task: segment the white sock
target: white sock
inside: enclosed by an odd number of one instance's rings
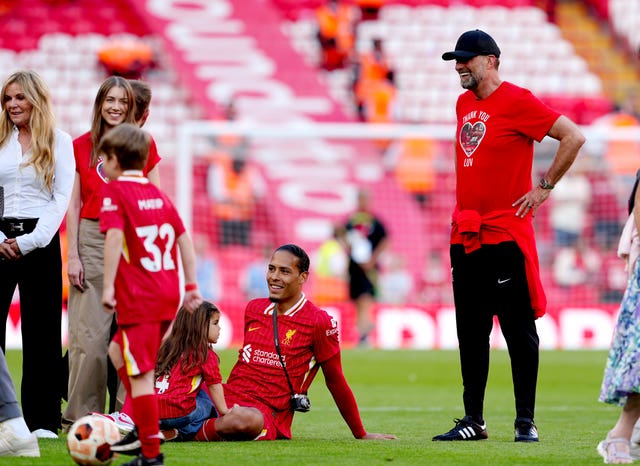
[[[10,426],[14,433],[19,437],[26,438],[32,435],[29,430],[23,417],[13,418],[5,421],[9,427]]]

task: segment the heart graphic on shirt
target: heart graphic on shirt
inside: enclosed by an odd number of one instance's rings
[[[482,122],[477,122],[472,125],[468,122],[462,126],[460,133],[460,143],[467,156],[470,157],[476,150],[483,138],[486,132],[486,125]]]
[[[96,167],[96,171],[99,177],[106,183],[108,182],[108,178],[104,171],[103,164],[104,166],[104,161],[100,159]]]

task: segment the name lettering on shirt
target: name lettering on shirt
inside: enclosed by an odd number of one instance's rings
[[[163,208],[163,200],[160,198],[155,198],[153,199],[142,199],[138,200],[138,208],[141,210],[157,210]]]

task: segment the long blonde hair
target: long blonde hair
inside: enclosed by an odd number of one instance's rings
[[[6,94],[8,86],[15,83],[21,87],[26,99],[32,106],[29,124],[31,135],[31,146],[32,156],[27,165],[33,165],[38,176],[42,177],[45,186],[49,191],[53,191],[53,186],[55,167],[55,157],[54,153],[55,139],[55,117],[53,113],[49,88],[44,81],[36,72],[29,70],[22,70],[13,73],[3,84],[1,92],[0,135],[0,148],[8,141],[14,129],[14,125],[9,116],[5,101]]]
[[[104,135],[107,129],[104,118],[102,116],[102,108],[108,93],[113,87],[119,87],[123,89],[128,102],[128,106],[124,121],[126,123],[135,123],[135,97],[132,87],[127,79],[119,76],[109,76],[101,85],[95,98],[92,115],[91,132],[92,149],[90,166],[97,166],[99,155],[97,148],[101,139]]]

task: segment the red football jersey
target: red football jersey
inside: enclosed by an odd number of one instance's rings
[[[560,114],[547,106],[527,90],[504,81],[489,97],[478,101],[470,90],[460,95],[456,108],[457,118],[456,165],[457,187],[457,210],[474,210],[483,215],[489,212],[514,209],[511,204],[532,189],[533,143],[543,139]]]
[[[112,228],[123,230],[124,236],[123,252],[119,262],[115,283],[116,315],[119,324],[126,325],[152,321],[170,320],[174,318],[180,303],[177,244],[177,239],[186,231],[183,223],[169,198],[147,179],[141,176],[120,176],[119,178],[104,185],[102,206],[100,216],[100,227],[103,234]]]
[[[188,373],[183,372],[181,366],[183,359],[179,360],[172,368],[169,375],[164,375],[156,379],[155,386],[159,409],[159,415],[161,419],[166,419],[186,416],[196,408],[196,397],[203,383],[205,387],[221,383],[222,379],[219,366],[219,359],[213,350],[209,349],[205,363],[192,369]]]
[[[102,187],[107,181],[106,176],[103,172],[101,158],[95,167],[90,167],[91,152],[92,148],[91,133],[87,132],[77,138],[73,141],[76,169],[81,181],[81,204],[80,218],[98,219],[101,205],[101,191]],[[158,153],[155,141],[151,137],[148,160],[143,170],[145,175],[155,167],[161,159]]]
[[[239,357],[230,374],[224,387],[225,393],[239,400],[246,400],[248,406],[255,400],[277,411],[290,410],[290,390],[275,347],[273,325],[273,316],[274,304],[267,299],[256,299],[249,302],[245,310],[244,341],[239,351]],[[337,322],[326,312],[307,300],[303,293],[299,302],[285,314],[278,317],[278,335],[281,352],[295,392],[305,393],[319,369],[319,364],[330,358],[340,351]]]

